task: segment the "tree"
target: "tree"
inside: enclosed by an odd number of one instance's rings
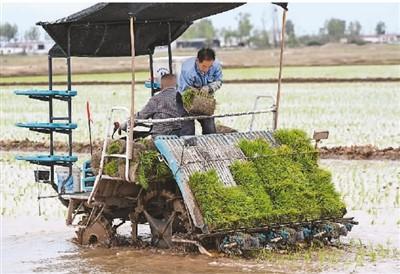
[[[358,21],[353,21],[355,22],[350,22],[348,28],[348,34],[352,37],[359,36],[361,31],[362,26],[361,25]]]
[[[269,39],[267,31],[263,30],[262,31],[256,30],[255,30],[249,40],[250,40],[251,44],[257,48],[269,48],[270,46]]]
[[[25,40],[34,41],[35,41],[39,40],[40,34],[39,29],[36,27],[34,26],[32,27],[28,30],[25,32],[24,36]]]
[[[285,32],[287,36],[287,46],[291,47],[295,47],[299,44],[298,43],[295,33],[294,27],[294,23],[290,20],[289,19],[286,23],[285,28]]]
[[[329,37],[330,40],[333,41],[337,41],[341,38],[344,37],[346,28],[346,21],[344,20],[333,18],[325,22],[325,28]]]
[[[381,21],[377,23],[375,30],[377,35],[382,35],[386,33],[386,26],[384,22],[382,21]]]
[[[250,21],[250,14],[248,13],[239,13],[238,18],[237,16],[238,24],[238,28],[237,33],[239,41],[243,43],[246,38],[248,39],[250,36],[251,31],[253,27]]]
[[[3,24],[0,24],[0,36],[6,37],[5,38],[9,41],[12,39],[16,38],[16,36],[18,32],[18,28],[16,24],[11,25],[11,24],[7,22]]]
[[[294,36],[295,34],[294,25],[292,21],[291,20],[287,20],[286,23],[285,27],[285,31],[288,36],[292,35]]]
[[[322,35],[321,34],[317,35],[305,35],[298,37],[297,42],[297,43],[302,44],[308,46],[319,46],[323,45],[329,41],[326,40],[327,36],[326,35]]]
[[[211,20],[209,19],[202,19],[191,26],[182,36],[185,39],[201,38],[205,38],[209,40],[215,38],[216,32],[213,25]]]
[[[233,41],[231,40],[236,37],[237,37],[237,32],[233,30],[229,29],[222,28],[220,32],[220,34],[222,37],[224,41],[225,46],[230,45],[231,45]]]

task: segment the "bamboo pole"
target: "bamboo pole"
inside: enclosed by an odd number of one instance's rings
[[[135,37],[134,22],[135,18],[134,17],[130,17],[130,27],[131,49],[131,69],[132,73],[131,92],[131,100],[130,119],[130,123],[128,135],[129,138],[128,141],[127,151],[129,160],[130,159],[132,159],[133,151],[133,132],[135,116],[135,106],[134,108],[135,100]]]
[[[282,23],[281,40],[280,60],[279,69],[278,83],[278,87],[276,99],[276,110],[274,124],[274,128],[272,129],[276,130],[278,125],[278,116],[280,101],[281,86],[282,78],[282,69],[283,59],[284,41],[285,35],[286,15],[287,11],[285,8],[283,11]]]

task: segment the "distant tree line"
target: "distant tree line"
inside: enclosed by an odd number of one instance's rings
[[[274,33],[268,30],[264,27],[260,29],[255,28],[251,23],[250,19],[251,15],[248,13],[239,13],[236,19],[237,25],[233,28],[223,28],[219,29],[214,27],[210,19],[202,19],[195,23],[183,34],[182,38],[187,39],[202,38],[210,40],[218,37],[226,45],[251,46],[257,48],[268,48],[274,46],[272,40]],[[362,27],[359,21],[352,21],[348,23],[344,20],[334,18],[325,21],[324,25],[320,29],[318,35],[296,35],[294,22],[291,20],[287,20],[285,28],[286,45],[289,47],[305,46],[322,45],[331,42],[338,42],[345,38],[348,43],[362,44],[365,43],[360,37]],[[381,21],[376,24],[375,33],[381,35],[386,33],[386,27],[384,22]]]
[[[0,24],[0,37],[3,39],[7,41],[16,40],[20,40],[18,36],[18,26],[15,24],[10,24],[9,22],[5,22],[5,23]],[[41,36],[41,32],[39,28],[35,26],[33,26],[27,30],[23,33],[22,38],[27,41],[35,41],[40,40]],[[45,33],[44,37],[45,41],[51,38],[46,34]]]
[[[225,45],[252,46],[256,48],[268,48],[274,46],[273,39],[274,34],[265,27],[258,29],[253,26],[250,20],[251,16],[249,13],[239,13],[236,19],[237,25],[233,28],[224,28],[218,29],[214,27],[210,19],[202,19],[192,25],[182,36],[183,39],[188,39],[203,38],[209,40],[216,38],[221,39]],[[295,26],[292,20],[287,20],[285,29],[286,43],[287,47],[295,47],[303,45],[309,46],[314,45],[322,45],[329,42],[337,42],[344,38],[350,43],[360,44],[364,43],[360,38],[362,26],[358,21],[353,21],[347,24],[345,20],[331,18],[325,22],[324,26],[320,28],[318,35],[307,35],[297,36],[295,32]],[[5,22],[5,23],[0,24],[0,35],[2,39],[7,41],[18,40],[18,25]],[[29,41],[39,40],[41,36],[41,32],[38,27],[34,26],[24,32],[22,36],[24,40],[31,40]],[[381,35],[386,33],[386,27],[385,22],[381,21],[376,24],[375,33]],[[51,39],[46,33],[43,38],[47,40]]]

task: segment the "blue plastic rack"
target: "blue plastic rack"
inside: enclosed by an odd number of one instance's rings
[[[55,132],[64,133],[69,133],[69,131],[77,128],[77,124],[73,123],[44,123],[33,122],[29,123],[16,123],[16,126],[31,129],[29,130],[45,133]]]
[[[71,102],[73,97],[77,95],[77,91],[69,90],[51,90],[51,82],[48,90],[18,90],[13,92],[17,95],[27,96],[32,99],[36,99],[42,101],[47,101],[49,104],[49,122],[32,122],[16,123],[16,126],[29,129],[30,130],[42,133],[49,134],[50,138],[50,153],[47,155],[31,155],[17,156],[16,159],[27,161],[33,164],[41,165],[50,167],[50,180],[53,185],[54,183],[54,165],[70,167],[70,176],[72,173],[72,164],[77,161],[77,157],[72,155],[72,131],[77,128],[77,124],[71,122],[72,103]],[[60,133],[68,135],[68,143],[69,151],[68,155],[58,155],[54,153],[54,142],[53,133]],[[68,114],[64,117],[55,117],[53,114],[53,99],[64,101],[68,102]],[[63,122],[57,122],[57,120],[61,120]]]
[[[22,160],[27,161],[33,164],[43,165],[48,166],[55,165],[66,166],[70,166],[72,163],[77,161],[77,157],[76,156],[72,156],[52,155],[30,155],[28,156],[16,156],[17,161],[18,160]]]
[[[29,96],[29,98],[36,99],[44,101],[47,101],[52,98],[62,100],[68,100],[72,97],[76,96],[77,92],[76,91],[60,90],[18,90],[14,92],[16,95],[20,95]]]

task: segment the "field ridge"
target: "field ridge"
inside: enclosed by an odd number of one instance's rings
[[[391,147],[383,148],[378,148],[372,145],[354,145],[350,146],[319,147],[320,158],[325,159],[357,160],[400,160],[400,147],[395,148]],[[0,140],[0,151],[22,151],[26,152],[37,151],[46,151],[50,148],[48,142],[31,141],[28,139],[23,140]],[[81,142],[73,142],[73,151],[76,153],[90,153],[90,144]],[[66,143],[60,142],[55,142],[54,149],[63,151],[67,151],[68,147]],[[102,148],[102,140],[95,140],[93,143],[93,149],[94,151]]]

